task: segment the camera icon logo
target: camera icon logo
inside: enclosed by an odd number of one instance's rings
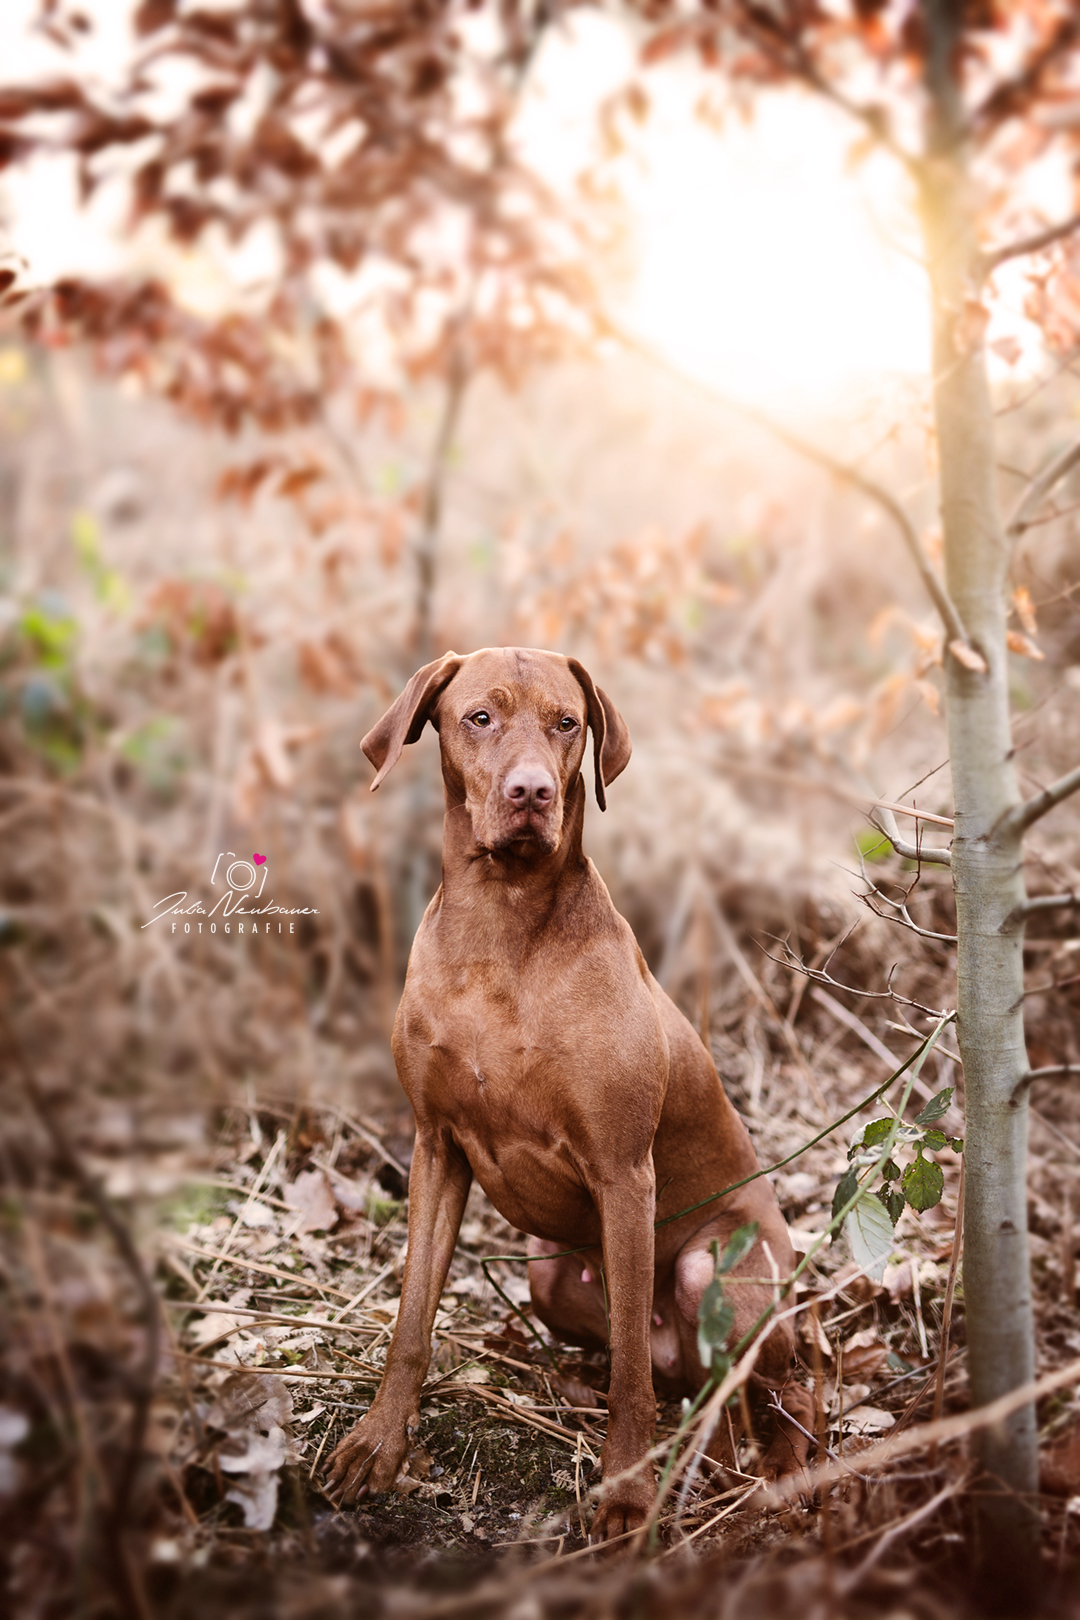
[[[254,898],[260,897],[264,889],[268,870],[267,857],[255,853],[252,859],[238,858],[234,852],[219,852],[211,877],[211,886],[216,886],[222,861],[227,860],[231,863],[225,868],[222,879],[227,889],[234,892],[249,894]],[[254,889],[258,881],[260,887]]]

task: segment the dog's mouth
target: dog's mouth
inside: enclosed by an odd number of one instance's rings
[[[560,806],[556,803],[541,807],[525,807],[518,809],[503,807],[490,831],[490,835],[480,841],[491,851],[500,851],[552,853],[558,848],[561,828]]]

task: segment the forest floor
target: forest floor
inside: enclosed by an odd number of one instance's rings
[[[396,1316],[405,1248],[411,1124],[407,1111],[363,1115],[252,1094],[206,1117],[83,1099],[77,1157],[66,1167],[54,1141],[52,1172],[8,1201],[4,1240],[7,1287],[0,1449],[11,1614],[23,1618],[125,1609],[166,1620],[190,1616],[491,1615],[523,1620],[559,1615],[808,1615],[942,1616],[969,1608],[965,1438],[881,1460],[880,1441],[920,1431],[939,1400],[945,1416],[968,1408],[961,1271],[944,1352],[944,1308],[952,1265],[960,1157],[944,1150],[945,1194],[934,1210],[901,1215],[894,1254],[879,1285],[857,1272],[843,1238],[818,1251],[800,1281],[799,1350],[818,1399],[822,1438],[841,1475],[824,1489],[807,1479],[783,1501],[763,1497],[753,1434],[741,1444],[738,1473],[693,1480],[668,1496],[650,1548],[601,1556],[588,1549],[587,1529],[605,1425],[604,1360],[551,1344],[511,1308],[528,1315],[526,1268],[510,1259],[524,1244],[474,1186],[436,1321],[434,1351],[411,1453],[393,1492],[340,1512],[321,1490],[327,1456],[372,1400]],[[1080,1156],[1080,1100],[1064,1088],[1037,1104],[1030,1211],[1042,1375],[1080,1356],[1071,1188]],[[829,1061],[827,1097],[797,1069],[778,1065],[753,1100],[735,1090],[764,1166],[788,1158],[881,1082],[885,1069],[862,1052]],[[1080,1397],[1069,1387],[1041,1401],[1045,1598],[1063,1613],[1080,1612]],[[801,1253],[825,1228],[853,1128],[874,1115],[869,1109],[776,1172],[773,1181]],[[131,1216],[142,1266],[122,1255],[87,1190],[87,1170]],[[149,1348],[154,1364],[143,1436],[130,1368]],[[150,1281],[160,1302],[161,1337],[148,1348],[139,1292]],[[657,1445],[672,1444],[682,1414],[671,1402],[658,1407]],[[116,1484],[133,1443],[144,1458],[131,1487]],[[42,1123],[27,1116],[22,1141],[28,1156]],[[123,1523],[108,1529],[118,1492]]]

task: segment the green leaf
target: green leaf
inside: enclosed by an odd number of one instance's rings
[[[66,664],[77,629],[76,621],[69,614],[65,604],[53,593],[46,593],[37,604],[28,606],[20,616],[19,627],[29,642],[38,661],[47,668],[60,669]]]
[[[844,1207],[856,1193],[858,1186],[857,1175],[854,1168],[849,1168],[842,1177],[835,1190],[832,1206],[831,1217],[834,1221],[838,1217]]]
[[[905,1206],[905,1199],[903,1193],[898,1191],[891,1191],[887,1188],[880,1188],[876,1194],[888,1212],[894,1227]]]
[[[901,1171],[899,1167],[893,1159],[890,1158],[885,1160],[881,1167],[881,1172],[884,1182],[890,1182],[900,1179]]]
[[[904,1173],[901,1184],[904,1195],[913,1208],[920,1213],[938,1204],[942,1196],[944,1185],[944,1176],[941,1167],[933,1161],[925,1160],[920,1149],[915,1160]]]
[[[964,1138],[949,1138],[949,1144],[953,1151],[958,1154],[962,1154],[964,1150]]]
[[[938,1151],[947,1145],[948,1139],[943,1131],[932,1129],[926,1132],[922,1139],[921,1147],[931,1151]]]
[[[886,1140],[892,1130],[894,1122],[891,1118],[882,1118],[873,1121],[867,1125],[863,1137],[863,1147],[868,1148],[876,1146]]]
[[[844,1228],[856,1264],[874,1280],[880,1282],[894,1245],[893,1220],[877,1195],[871,1192],[865,1192],[845,1219]]]
[[[717,1272],[704,1291],[698,1308],[698,1351],[703,1366],[714,1381],[721,1379],[732,1362],[725,1349],[726,1343],[735,1321],[734,1307],[725,1298],[719,1270],[721,1263],[717,1241],[710,1245]]]
[[[854,839],[856,849],[865,861],[876,864],[886,860],[892,853],[892,845],[877,829],[861,829]]]
[[[752,1248],[758,1237],[759,1227],[757,1222],[751,1222],[739,1228],[733,1233],[717,1263],[717,1275],[721,1276],[730,1272],[734,1267]]]
[[[948,1111],[953,1094],[954,1088],[950,1087],[942,1090],[933,1097],[915,1119],[914,1123],[918,1126],[923,1127],[931,1125]]]

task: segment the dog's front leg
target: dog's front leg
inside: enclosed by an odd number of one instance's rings
[[[369,1411],[337,1447],[328,1462],[327,1494],[339,1503],[348,1503],[392,1486],[408,1448],[408,1424],[417,1407],[431,1352],[431,1336],[436,1311],[451,1260],[471,1182],[471,1167],[445,1132],[419,1130],[409,1180],[408,1248],[398,1315],[382,1381]]]
[[[604,1481],[590,1533],[594,1541],[606,1541],[643,1526],[656,1494],[652,1464],[645,1460],[655,1428],[656,1406],[653,1392],[649,1334],[654,1272],[655,1179],[651,1160],[593,1191],[601,1220],[606,1294],[610,1328],[611,1379],[609,1393],[609,1426],[601,1460]]]

